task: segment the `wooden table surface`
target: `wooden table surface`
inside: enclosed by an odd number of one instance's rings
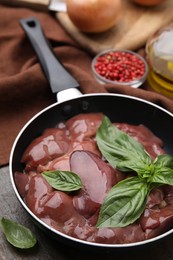
[[[29,259],[36,260],[34,259],[47,260],[69,260],[73,259],[92,260],[109,260],[113,260],[119,259],[123,260],[127,259],[140,260],[173,260],[173,235],[161,240],[153,245],[141,248],[132,248],[125,252],[124,251],[111,253],[97,252],[90,252],[76,248],[71,247],[56,241],[49,237],[34,225],[30,218],[25,211],[21,206],[13,190],[10,179],[8,166],[0,168],[0,217],[7,217],[13,220],[30,228],[36,235],[38,242],[36,246],[30,250],[21,250],[17,249],[12,246],[7,242],[2,230],[0,230],[0,259],[5,260],[16,260]]]

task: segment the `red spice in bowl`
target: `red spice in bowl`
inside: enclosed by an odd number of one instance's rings
[[[148,66],[145,60],[138,54],[134,52],[126,50],[109,50],[99,54],[93,59],[92,64],[92,68],[95,78],[101,83],[109,83],[119,85],[125,85],[130,86],[136,88],[140,86],[146,79],[148,72]]]

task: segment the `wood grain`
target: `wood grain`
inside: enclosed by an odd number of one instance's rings
[[[56,13],[57,18],[65,29],[71,36],[74,39],[84,48],[90,52],[95,53],[109,49],[113,48],[120,49],[126,49],[135,50],[144,46],[149,36],[161,27],[173,21],[173,14],[172,16],[173,8],[173,0],[168,0],[162,4],[156,7],[142,7],[127,0],[122,0],[123,7],[121,16],[116,25],[111,29],[103,33],[97,34],[88,34],[80,32],[74,25],[71,21],[66,13]]]

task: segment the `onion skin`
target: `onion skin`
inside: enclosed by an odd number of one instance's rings
[[[132,2],[136,3],[143,6],[156,6],[166,1],[167,0],[132,0]]]
[[[68,0],[66,1],[67,7],[67,13],[70,19],[73,23],[80,31],[90,33],[98,33],[103,32],[109,29],[115,25],[121,13],[122,7],[122,5],[121,0]]]

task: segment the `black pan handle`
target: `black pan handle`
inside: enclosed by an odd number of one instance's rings
[[[59,91],[66,90],[66,89],[79,87],[78,83],[72,76],[64,67],[55,55],[52,49],[50,44],[45,36],[43,31],[38,20],[34,17],[29,17],[31,18],[22,19],[21,18],[20,23],[25,32],[29,39],[36,53],[41,65],[47,79],[50,85],[51,89],[53,93],[58,93]]]

